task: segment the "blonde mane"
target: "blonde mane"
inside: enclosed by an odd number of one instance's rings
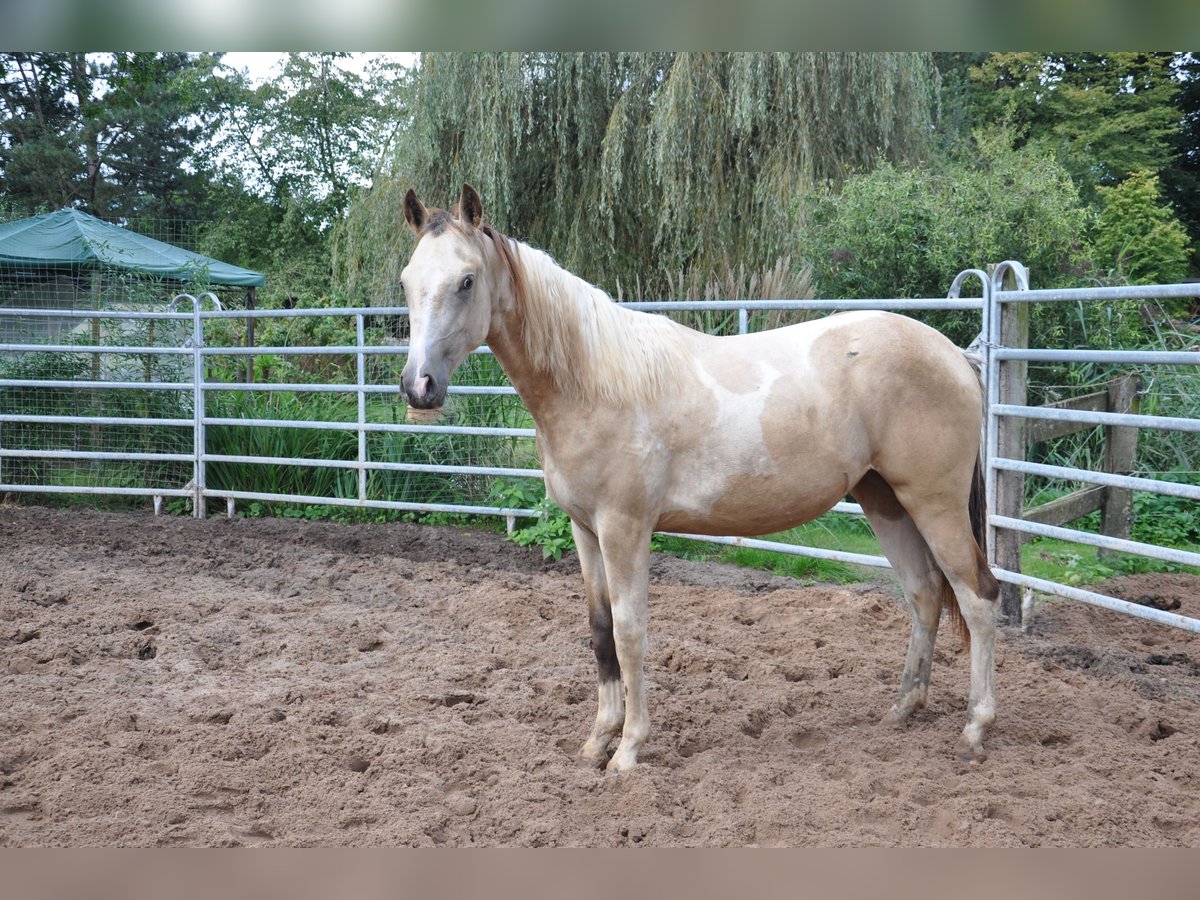
[[[501,253],[510,266],[516,303],[521,307],[523,348],[535,368],[550,376],[560,391],[582,401],[615,404],[650,401],[677,386],[686,369],[681,327],[662,316],[648,315],[623,308],[604,292],[560,267],[547,253],[499,235],[501,241],[512,241],[513,254]]]

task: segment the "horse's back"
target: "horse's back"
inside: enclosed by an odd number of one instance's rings
[[[910,317],[884,311],[854,311],[761,332],[703,340],[695,354],[704,380],[711,378],[732,391],[747,392],[770,383],[778,388],[790,383],[811,402],[838,405],[873,413],[878,403],[909,405],[927,402],[951,403],[958,399],[973,407],[978,407],[978,377],[962,351],[940,332]]]

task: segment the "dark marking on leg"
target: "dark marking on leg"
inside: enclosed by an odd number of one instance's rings
[[[611,616],[591,612],[589,617],[591,626],[591,644],[597,661],[598,675],[600,682],[620,680],[621,675],[619,662],[617,656]]]

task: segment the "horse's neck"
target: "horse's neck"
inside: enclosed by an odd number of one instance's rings
[[[552,372],[537,363],[530,354],[525,335],[530,317],[536,314],[531,307],[546,305],[529,303],[510,281],[500,300],[486,341],[525,404],[536,420],[543,409],[553,403],[562,393]],[[546,282],[548,277],[557,282],[562,279],[574,277],[551,262],[548,258],[524,244],[516,242],[521,261],[536,260],[537,270],[533,283],[525,282],[525,290],[545,291],[553,287]]]
[[[522,290],[502,289],[487,341],[536,420],[540,410],[560,398],[575,414],[596,406],[650,402],[677,381],[685,364],[680,329],[668,320],[619,308],[605,293],[557,265],[548,255],[520,244]]]
[[[521,331],[521,321],[512,310],[499,313],[487,338],[488,345],[523,402],[537,421],[541,410],[553,401],[560,393],[552,375],[539,369],[532,361],[525,347]]]

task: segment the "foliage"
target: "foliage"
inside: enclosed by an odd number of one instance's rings
[[[521,518],[507,537],[520,546],[536,546],[542,548],[543,558],[560,559],[564,552],[576,550],[570,520],[546,494],[543,482],[526,479],[498,479],[493,483],[488,499],[488,504],[501,508],[518,509],[534,509],[537,513],[536,519]]]
[[[411,125],[399,143],[389,172],[353,203],[337,240],[337,274],[350,296],[377,303],[392,296],[397,272],[411,249],[400,211],[404,190],[415,185],[426,200],[443,206],[456,197],[464,180],[481,190],[489,217],[498,228],[549,251],[568,268],[611,292],[639,276],[645,293],[665,289],[665,272],[714,270],[728,261],[761,269],[792,253],[795,218],[790,199],[816,182],[836,181],[882,157],[899,163],[926,153],[934,95],[933,72],[928,55],[881,53],[578,53],[424,54],[412,99]]]
[[[1121,52],[1111,53],[1063,53],[1009,52],[991,53],[971,74],[979,88],[976,97],[982,121],[1005,122],[1015,127],[1018,144],[1035,137],[1050,141],[1063,163],[1089,196],[1092,186],[1116,184],[1137,170],[1161,171],[1170,161],[1172,152],[1171,136],[1178,130],[1179,113],[1175,103],[1180,84],[1175,71],[1175,56],[1170,53]]]
[[[213,85],[214,138],[205,151],[213,166],[237,172],[241,183],[250,187],[252,193],[281,208],[296,207],[320,232],[342,217],[348,204],[351,187],[369,182],[402,119],[398,109],[398,86],[407,76],[403,70],[391,65],[378,66],[367,79],[341,66],[348,54],[340,52],[288,53],[280,74],[255,88],[242,74],[223,66],[220,80]]]
[[[1139,171],[1132,174],[1115,187],[1100,187],[1101,211],[1095,222],[1094,241],[1097,258],[1104,266],[1110,266],[1134,284],[1177,283],[1186,277],[1189,251],[1187,234],[1169,206],[1163,203],[1158,177],[1147,171]]]
[[[1188,232],[1193,247],[1192,268],[1200,271],[1200,54],[1185,53],[1177,60],[1176,71],[1181,81],[1177,101],[1180,126],[1171,137],[1172,157],[1171,164],[1161,172],[1164,191]]]
[[[522,546],[535,545],[541,547],[544,558],[560,559],[563,552],[576,550],[569,518],[546,496],[536,505],[538,516],[533,524],[514,530],[510,537],[516,543]]]
[[[78,206],[106,218],[152,215],[174,219],[196,218],[203,179],[186,165],[199,132],[203,95],[187,87],[203,80],[216,59],[211,54],[157,53],[12,53],[0,53],[0,94],[6,115],[0,125],[0,166],[3,170],[3,191],[29,215],[37,209]]]
[[[353,432],[312,428],[270,428],[245,425],[209,425],[204,432],[208,454],[348,461],[357,459],[357,437]],[[211,462],[207,467],[206,483],[209,488],[319,497],[357,497],[357,475],[352,469],[252,463]],[[289,392],[263,392],[219,391],[209,398],[206,411],[213,418],[238,419],[267,419],[313,421],[355,421],[356,403],[352,397],[330,394],[307,396]]]
[[[976,158],[900,168],[883,161],[875,170],[848,178],[840,192],[826,189],[800,200],[805,212],[799,236],[800,247],[812,263],[821,296],[850,298],[943,297],[953,278],[964,268],[1010,259],[1025,261],[1042,288],[1073,283],[1088,269],[1088,248],[1083,242],[1091,214],[1083,204],[1069,175],[1050,153],[1032,145],[1013,151],[1007,131],[978,132]],[[977,316],[930,317],[962,344],[970,341],[978,330]]]
[[[1200,544],[1200,511],[1194,501],[1167,495],[1139,492],[1134,495],[1133,508],[1134,522],[1132,530],[1134,539],[1145,542],[1177,547],[1193,544]],[[1194,474],[1188,475],[1165,473],[1157,477],[1162,480],[1194,484],[1198,481]]]

